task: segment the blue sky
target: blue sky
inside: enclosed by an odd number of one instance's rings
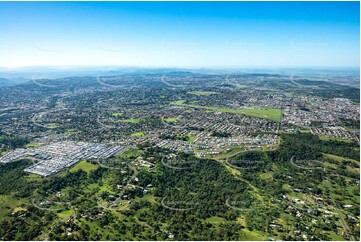
[[[166,67],[273,67],[316,67],[339,66],[360,66],[360,23],[359,2],[106,2],[0,2],[0,67],[71,65],[104,65]]]

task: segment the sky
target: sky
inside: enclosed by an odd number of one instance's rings
[[[329,67],[360,66],[360,2],[0,2],[0,67],[45,66],[110,66],[171,67],[271,67]]]

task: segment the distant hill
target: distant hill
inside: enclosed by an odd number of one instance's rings
[[[8,79],[4,78],[0,78],[0,87],[6,86],[10,86],[16,84],[14,82]]]
[[[28,78],[20,77],[8,78],[0,77],[0,87],[4,87],[18,85],[24,83],[29,82],[29,80]]]

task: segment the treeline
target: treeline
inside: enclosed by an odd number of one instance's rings
[[[44,196],[48,193],[53,193],[59,191],[64,188],[69,187],[77,187],[82,184],[86,184],[88,176],[87,173],[82,170],[79,170],[75,172],[70,172],[65,175],[66,176],[58,176],[51,179],[44,180],[43,184],[42,185],[40,190],[39,188],[39,193],[44,195]]]
[[[281,137],[282,141],[280,146],[278,150],[269,153],[273,160],[289,160],[294,155],[297,159],[310,159],[316,160],[322,158],[322,153],[326,153],[348,158],[359,160],[360,159],[359,150],[359,145],[355,142],[349,143],[340,141],[332,140],[328,141],[320,140],[319,137],[308,133],[302,133],[298,134],[282,134]]]
[[[24,178],[25,174],[23,170],[31,164],[31,162],[24,160],[17,161],[5,164],[0,164],[0,194],[14,194],[19,197],[24,197],[30,195],[30,190],[32,190],[28,188],[32,185]]]
[[[348,98],[355,102],[359,103],[360,97],[360,89],[351,87],[347,87],[349,88],[341,88],[343,89],[338,88],[320,89],[316,89],[312,90],[314,95],[319,96],[325,98]]]
[[[4,151],[21,147],[25,146],[29,141],[27,138],[19,137],[11,135],[8,135],[0,131],[0,153]]]
[[[341,118],[340,120],[342,121],[343,125],[344,125],[349,128],[354,129],[360,129],[360,120],[356,120],[352,119]]]

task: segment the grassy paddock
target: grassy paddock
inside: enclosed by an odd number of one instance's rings
[[[134,132],[136,133],[132,133],[131,136],[134,137],[142,137],[146,134],[143,132]]]
[[[172,123],[176,121],[177,121],[178,117],[166,117],[168,118],[163,118],[164,121],[168,123]]]
[[[180,101],[171,102],[172,105],[184,106],[203,109],[207,111],[214,112],[222,112],[236,114],[240,114],[248,116],[266,119],[278,122],[281,118],[282,114],[281,109],[270,108],[262,109],[232,109],[215,107],[207,106],[201,106],[197,105],[185,104],[186,100],[178,100]]]
[[[122,113],[118,112],[115,112],[113,113],[112,114],[113,117],[118,117],[122,116]]]
[[[98,165],[96,165],[92,164],[85,160],[83,160],[81,161],[69,170],[71,171],[69,172],[75,172],[79,170],[82,170],[88,173],[98,168]]]
[[[132,118],[128,119],[120,120],[120,122],[127,123],[138,123],[143,122],[146,120],[142,118]]]

